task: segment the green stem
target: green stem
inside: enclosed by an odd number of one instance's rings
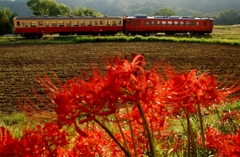
[[[108,128],[99,121],[96,119],[93,120],[102,127],[108,134],[117,144],[119,146],[126,156],[127,157],[133,157],[131,155],[122,145],[114,136]]]
[[[188,112],[186,112],[187,126],[187,139],[188,143],[187,146],[188,144],[187,149],[188,147],[187,152],[187,156],[190,157],[190,145],[191,147],[190,136],[191,132],[190,131],[190,123],[189,119]]]
[[[154,157],[155,155],[153,139],[152,139],[150,131],[146,118],[145,118],[142,106],[140,102],[138,102],[137,105],[140,115],[143,121],[144,126],[147,133],[147,137],[149,142],[150,148],[151,157]]]
[[[114,114],[118,127],[122,137],[124,141],[125,146],[127,147],[127,151],[130,152],[130,151],[127,141],[125,137],[122,129],[119,122],[118,118],[116,114]]]
[[[132,127],[131,122],[131,121],[128,122],[129,124],[131,135],[132,140],[134,149],[134,153],[135,157],[137,157],[137,154],[135,141]],[[127,107],[129,107],[127,102],[126,107],[127,114],[129,117],[129,108]]]
[[[206,153],[205,142],[205,138],[204,131],[203,120],[200,107],[200,104],[197,104],[199,118],[201,131],[202,141],[202,147],[203,157],[206,157]]]
[[[195,142],[192,128],[189,115],[188,111],[186,110],[187,125],[188,135],[188,157],[190,157],[190,148],[192,144],[193,150],[193,157],[197,157],[196,149],[196,145]]]

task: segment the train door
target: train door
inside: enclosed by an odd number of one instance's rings
[[[134,29],[137,33],[138,31],[139,33],[141,25],[141,21],[139,20],[135,20]]]

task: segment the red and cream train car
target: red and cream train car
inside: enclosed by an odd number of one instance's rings
[[[57,33],[61,35],[69,35],[73,34],[82,35],[113,35],[119,32],[122,32],[127,35],[147,35],[159,33],[161,32],[166,34],[185,33],[197,34],[212,33],[214,21],[214,19],[210,18],[179,17],[177,16],[157,16],[149,17],[144,14],[137,14],[131,17],[125,16],[126,17],[114,16],[95,17],[93,16],[57,16],[51,17],[47,16],[15,17],[14,22],[15,34],[19,34],[27,38],[41,38],[45,34],[53,34]]]
[[[84,35],[94,35],[103,34],[112,35],[118,32],[121,32],[123,27],[123,21],[122,17],[117,16],[107,17],[82,16],[52,16],[54,17],[47,16],[43,16],[35,17],[37,16],[25,17],[18,17],[18,16],[14,18],[14,22],[15,34],[20,34],[24,37],[29,38],[40,38],[45,34],[53,34],[57,33],[61,35],[69,35],[73,34]]]

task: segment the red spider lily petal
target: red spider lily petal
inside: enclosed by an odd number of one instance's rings
[[[216,152],[216,156],[223,157],[232,157],[232,156],[236,157],[240,155],[240,130],[236,135],[234,134],[224,134],[220,131],[217,130],[213,128],[207,127],[206,134],[206,145],[209,150],[213,150]]]
[[[195,96],[196,96],[193,92],[192,94],[193,88],[193,86],[196,81],[196,70],[192,70],[188,75],[188,73],[180,74],[176,75],[166,82],[168,83],[165,84],[166,94],[166,102],[170,103],[171,104],[176,104],[176,106],[172,106],[173,108],[173,112],[178,109],[183,107],[183,108],[188,110],[188,112],[195,112],[195,107],[196,101]]]
[[[147,138],[144,129],[145,128],[141,125],[136,124],[138,123],[133,122],[131,123],[134,136],[134,140],[131,136],[130,130],[123,130],[124,138],[125,138],[127,143],[130,150],[130,154],[131,153],[133,157],[134,155],[134,147],[136,148],[136,152],[138,156],[143,156],[143,154],[147,152],[149,149],[148,139]],[[125,156],[118,146],[117,146],[115,142],[111,142],[110,144],[111,150],[111,156]],[[124,143],[124,140],[121,134],[119,132],[114,135],[121,143]],[[127,148],[126,144],[124,147]],[[134,141],[134,143],[133,143],[133,139]]]
[[[53,123],[47,123],[42,129],[42,127],[38,125],[36,130],[31,129],[26,131],[25,131],[23,136],[19,142],[19,144],[15,149],[23,156],[42,156],[46,155],[48,156],[56,153],[56,149],[60,147],[65,147],[68,143],[67,138],[66,140],[67,133],[64,131],[60,131],[57,125]]]
[[[59,146],[62,147],[66,146],[69,142],[68,142],[66,137],[68,136],[68,133],[64,131],[60,131],[59,127],[56,124],[52,123],[46,123],[43,129],[43,135],[45,139],[43,139],[47,142],[59,147]]]
[[[225,114],[221,117],[220,121],[223,123],[229,120],[231,120],[236,119],[240,117],[240,113],[237,111],[231,111],[224,113]]]
[[[169,79],[165,86],[166,86],[166,94],[167,100],[165,101],[170,103],[171,104],[175,104],[171,107],[173,107],[173,112],[178,111],[180,107],[181,108],[186,109],[189,113],[195,112],[196,104],[202,104],[203,107],[207,107],[212,105],[213,103],[217,103],[219,104],[220,102],[228,100],[228,96],[233,93],[237,91],[239,91],[239,87],[236,87],[236,83],[235,83],[228,88],[222,89],[223,90],[218,90],[218,85],[216,81],[215,77],[207,73],[204,73],[197,77],[197,70],[192,70],[188,73],[181,74],[177,74]]]
[[[19,141],[18,140],[13,138],[8,129],[7,131],[4,127],[0,127],[0,156],[13,156],[17,154],[18,152],[15,148]]]
[[[110,141],[111,141],[103,130],[99,128],[94,128],[84,128],[83,131],[87,134],[87,138],[84,137],[80,135],[81,136],[78,136],[74,143],[73,152],[74,156],[87,156],[91,157],[100,156],[109,156],[108,153],[112,151],[108,148]]]

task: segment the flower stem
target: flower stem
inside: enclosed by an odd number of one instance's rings
[[[130,151],[127,141],[125,137],[122,129],[119,122],[118,118],[116,114],[114,114],[118,127],[122,137],[124,141],[124,143],[127,148],[128,152],[130,152]]]
[[[193,152],[193,157],[197,157],[196,149],[196,145],[195,142],[192,128],[189,115],[188,111],[186,110],[187,127],[188,139],[188,157],[190,157],[190,153],[191,147],[191,145],[193,150],[192,154]]]
[[[117,140],[109,129],[99,121],[96,119],[93,120],[102,127],[108,134],[117,144],[119,146],[126,156],[127,157],[132,157],[130,153],[123,147],[121,143]]]
[[[154,146],[153,139],[152,139],[150,131],[146,118],[145,118],[142,106],[140,102],[138,102],[137,105],[140,115],[143,121],[143,123],[147,133],[147,137],[149,142],[150,148],[151,157],[154,157],[155,155]]]
[[[203,122],[200,106],[200,104],[197,104],[199,118],[201,131],[202,141],[202,147],[203,157],[206,157],[206,153],[205,142],[205,138],[204,131]]]
[[[135,157],[137,157],[136,145],[135,142],[134,135],[131,123],[131,121],[127,122],[129,123],[129,126],[131,134],[132,142],[133,142],[134,152]],[[127,102],[126,107],[127,114],[129,117],[129,107]]]

